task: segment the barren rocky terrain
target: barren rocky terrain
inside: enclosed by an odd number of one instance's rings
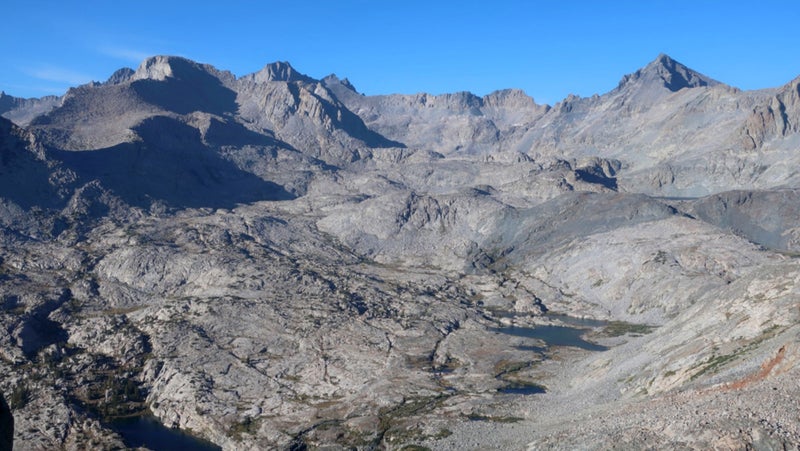
[[[365,96],[334,74],[317,81],[281,61],[244,77],[178,57],[152,56],[135,69],[120,69],[106,81],[72,88],[63,96],[24,100],[0,93],[0,371],[0,389],[14,416],[14,449],[169,449],[165,442],[121,426],[127,418],[152,418],[169,434],[204,449],[800,449],[800,260],[800,173],[800,78],[773,89],[741,92],[660,55],[608,93],[541,106],[520,90],[503,90],[481,97],[468,93]]]

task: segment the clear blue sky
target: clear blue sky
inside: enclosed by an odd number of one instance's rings
[[[564,1],[466,0],[454,1],[418,0],[260,1],[71,1],[3,0],[0,33],[0,90],[23,98],[62,93],[70,86],[106,78],[119,67],[135,67],[147,55],[170,54],[183,56],[243,75],[256,71],[271,61],[289,61],[298,70],[318,79],[330,73],[349,78],[358,90],[367,94],[470,91],[482,95],[501,88],[521,88],[541,103],[555,103],[571,93],[587,96],[612,90],[622,76],[645,65],[663,52],[703,74],[745,90],[783,85],[800,74],[800,59],[797,48],[800,41],[800,1],[751,1]]]

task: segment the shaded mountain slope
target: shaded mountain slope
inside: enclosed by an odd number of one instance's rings
[[[57,191],[58,187],[50,184],[51,169],[46,161],[44,151],[31,134],[15,125],[7,119],[0,118],[0,196],[25,208],[29,208],[35,205],[46,207],[56,205],[59,198]]]
[[[800,229],[798,229],[798,218],[800,218],[800,194],[795,188],[770,191],[735,191],[719,193],[693,202],[690,211],[699,218],[726,230],[730,230],[758,244],[781,251],[792,252],[800,252]]]
[[[133,130],[142,142],[124,143],[110,148],[79,152],[56,151],[52,154],[84,180],[96,179],[130,205],[146,208],[154,201],[160,201],[173,208],[231,208],[240,203],[248,203],[261,200],[284,200],[293,197],[281,187],[240,169],[204,144],[197,130],[169,117],[153,116],[138,124]],[[169,129],[169,136],[163,133]]]

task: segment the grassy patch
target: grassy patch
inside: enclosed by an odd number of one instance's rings
[[[378,430],[382,431],[379,435],[379,441],[398,444],[414,440],[422,440],[435,437],[426,436],[422,431],[414,427],[408,428],[404,428],[401,426],[407,418],[418,417],[435,409],[448,397],[445,395],[423,397],[408,399],[403,403],[392,408],[381,409],[379,416],[379,423]],[[446,431],[448,436],[451,431]]]
[[[28,387],[26,383],[21,382],[15,386],[10,397],[9,402],[9,406],[12,410],[16,410],[21,409],[27,405],[32,398],[32,391]]]
[[[245,417],[242,421],[232,424],[228,431],[228,435],[240,441],[243,434],[254,435],[257,433],[260,427],[261,419],[259,418],[253,419],[249,417]]]
[[[717,347],[714,348],[715,354],[697,366],[700,370],[691,376],[691,380],[694,380],[705,374],[712,374],[716,372],[728,363],[742,356],[746,353],[754,349],[763,342],[777,335],[783,328],[777,325],[773,325],[762,331],[761,335],[749,343],[737,349],[730,354],[716,355]]]
[[[507,375],[518,372],[525,369],[530,368],[533,364],[538,362],[526,361],[520,361],[516,362],[504,360],[499,360],[494,366],[494,373],[496,378],[501,378]]]
[[[741,348],[733,353],[719,356],[715,355],[711,357],[699,365],[701,369],[691,377],[692,381],[707,373],[712,374],[718,371],[724,365],[740,356],[743,352],[742,348]]]
[[[642,335],[650,333],[656,329],[656,326],[652,326],[643,324],[637,324],[620,321],[612,321],[605,326],[602,331],[601,334],[608,337],[617,337],[625,335]]]
[[[409,399],[392,409],[385,409],[381,414],[381,422],[388,420],[412,416],[432,409],[439,405],[444,398],[444,396],[431,396]]]
[[[499,417],[491,416],[476,414],[471,414],[467,416],[467,420],[474,421],[485,421],[497,423],[503,423],[507,424],[516,423],[524,421],[524,418],[511,416]]]

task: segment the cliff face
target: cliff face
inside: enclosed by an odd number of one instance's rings
[[[800,124],[800,77],[779,89],[775,95],[755,106],[746,121],[740,132],[744,140],[743,145],[750,150],[762,149],[767,144],[779,143],[783,139],[798,132],[798,124]]]

